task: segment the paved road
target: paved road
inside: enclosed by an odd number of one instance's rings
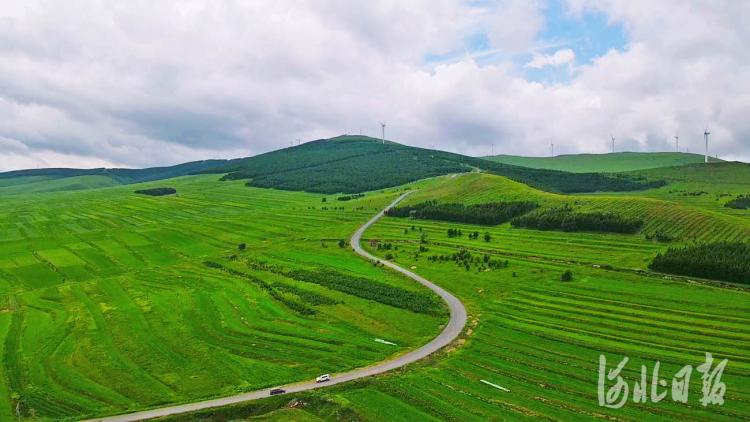
[[[393,359],[340,374],[333,374],[330,382],[318,384],[314,380],[287,385],[280,387],[286,390],[287,394],[321,388],[383,373],[419,360],[439,350],[453,341],[461,332],[466,323],[467,315],[464,306],[455,296],[424,278],[391,262],[381,260],[365,251],[360,245],[360,241],[363,234],[370,226],[383,216],[385,209],[358,229],[351,238],[351,243],[356,253],[372,261],[379,260],[382,264],[411,278],[438,294],[448,305],[450,312],[450,320],[441,333],[427,344],[413,351]],[[144,420],[234,404],[268,397],[270,389],[264,389],[221,398],[160,408],[127,414],[95,419],[89,421],[127,422]],[[412,192],[406,192],[390,204],[386,210],[399,202]]]

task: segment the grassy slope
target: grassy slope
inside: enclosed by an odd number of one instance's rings
[[[32,179],[21,182],[15,178],[11,179],[4,179],[9,182],[9,186],[0,186],[0,195],[14,195],[31,193],[54,192],[92,189],[115,186],[121,184],[109,176],[95,175],[86,175],[54,179],[46,179],[42,177],[41,180]],[[10,185],[14,181],[19,183]],[[21,179],[27,179],[23,176]]]
[[[404,204],[415,203],[434,198],[444,202],[476,203],[509,200],[534,200],[545,206],[553,206],[569,203],[585,210],[607,211],[623,213],[641,218],[646,222],[643,232],[665,231],[686,241],[746,240],[750,238],[750,221],[746,217],[748,212],[744,210],[745,218],[737,213],[725,213],[718,209],[710,209],[696,206],[689,201],[681,202],[685,197],[662,199],[653,194],[649,197],[642,194],[611,194],[566,196],[539,191],[522,184],[497,176],[482,174],[468,174],[451,179],[449,183],[434,184],[409,197]]]
[[[379,280],[411,290],[423,291],[411,282],[374,266],[335,245],[395,196],[395,192],[373,194],[344,204],[331,199],[327,205],[345,208],[322,210],[321,195],[252,189],[235,182],[218,183],[215,176],[195,176],[168,181],[180,192],[177,196],[151,198],[132,194],[133,186],[73,192],[4,197],[0,220],[0,331],[2,335],[3,368],[0,374],[0,419],[6,420],[20,395],[22,413],[46,419],[115,413],[281,384],[364,365],[421,344],[434,335],[445,318],[414,313],[243,266],[243,259],[260,259],[289,269],[323,267]],[[317,306],[318,315],[302,317],[251,282],[202,265],[207,258],[252,274],[271,284],[282,282],[338,300],[341,304]],[[226,260],[243,241],[249,246],[236,262]],[[375,337],[398,342],[398,347],[376,344]],[[158,186],[155,182],[137,187]]]
[[[703,163],[704,156],[696,154],[669,152],[638,153],[634,152],[622,152],[620,153],[598,154],[584,154],[562,155],[551,157],[529,157],[506,155],[489,156],[483,158],[492,161],[525,167],[565,171],[577,173],[594,172],[619,172],[676,166],[698,163]],[[713,163],[717,159],[709,158]]]
[[[750,292],[645,275],[632,270],[646,264],[664,245],[647,241],[640,236],[531,231],[503,226],[490,227],[386,217],[365,234],[367,238],[400,245],[394,260],[456,293],[469,309],[470,327],[456,348],[400,374],[393,374],[313,394],[367,421],[390,420],[394,415],[382,413],[384,409],[398,409],[399,420],[458,420],[463,421],[506,420],[706,420],[729,421],[750,418]],[[626,356],[631,359],[623,374],[632,391],[642,363],[651,371],[656,361],[661,362],[660,375],[668,381],[681,366],[703,364],[705,351],[730,360],[722,378],[727,387],[724,406],[701,407],[701,374],[693,372],[688,404],[673,403],[669,397],[657,404],[628,402],[623,409],[609,410],[598,406],[596,392],[599,354],[606,354],[609,368]],[[470,203],[525,198],[553,204],[563,200],[589,200],[534,191],[525,186],[496,177],[472,174],[452,178],[442,177],[426,183],[409,201],[432,199]],[[427,256],[454,253],[460,248],[510,262],[508,268],[479,272],[475,265],[468,271],[450,262],[432,263]],[[492,241],[469,240],[466,233],[490,231]],[[464,237],[448,238],[447,228],[462,228]],[[566,270],[572,270],[575,280],[563,284],[559,277]],[[479,382],[484,379],[511,390],[506,393]],[[318,414],[319,405],[312,399],[305,413]],[[667,220],[679,204],[672,204],[664,212]],[[279,410],[268,418],[273,420],[289,410]],[[420,245],[421,234],[427,234],[427,245]],[[636,197],[627,201],[652,203]],[[428,247],[428,252],[417,253],[420,246]],[[611,199],[592,197],[591,202]],[[263,403],[248,405],[255,409]]]
[[[737,162],[722,162],[724,163],[698,164],[680,167],[673,167],[629,172],[628,174],[638,177],[643,177],[654,180],[667,180],[669,184],[661,188],[648,190],[638,193],[642,197],[663,200],[703,211],[709,214],[729,218],[735,221],[747,221],[750,216],[750,210],[734,210],[723,205],[736,196],[750,194],[750,164]],[[607,196],[619,196],[619,193],[611,193]]]

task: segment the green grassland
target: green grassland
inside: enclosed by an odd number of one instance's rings
[[[438,369],[426,368],[390,382],[385,379],[365,388],[384,392],[437,417],[464,420],[491,418],[498,410],[509,419],[523,418],[598,419],[604,414],[617,418],[640,420],[691,419],[734,420],[750,417],[750,333],[747,329],[750,296],[749,292],[642,275],[633,269],[646,262],[662,247],[637,236],[534,232],[501,225],[490,229],[491,242],[446,237],[447,229],[458,225],[423,221],[418,223],[428,234],[428,252],[416,255],[416,246],[395,258],[403,264],[417,266],[420,273],[457,293],[469,306],[475,325],[465,345],[438,365]],[[696,402],[702,388],[698,379],[692,381],[693,400],[689,406],[672,403],[627,405],[624,409],[609,412],[596,405],[597,354],[604,353],[613,361],[627,355],[632,359],[627,378],[637,381],[640,362],[652,368],[654,361],[660,360],[662,373],[671,375],[685,363],[701,364],[704,351],[731,360],[724,379],[728,387],[725,406],[703,408]],[[508,268],[486,272],[468,271],[452,263],[431,263],[425,259],[427,255],[448,253],[460,247],[510,261]],[[388,218],[367,235],[390,242],[415,243],[409,225],[415,222]],[[507,394],[478,383],[482,378],[510,389]],[[574,282],[560,282],[560,275],[567,268],[574,273]],[[457,226],[466,234],[473,226]]]
[[[474,171],[435,177],[344,202],[327,195],[247,187],[242,180],[218,182],[216,175],[192,176],[151,183],[79,191],[4,195],[0,217],[0,325],[3,371],[0,383],[0,420],[16,418],[51,420],[109,414],[256,389],[362,366],[426,343],[446,321],[445,311],[407,305],[337,286],[330,280],[368,280],[391,293],[427,294],[419,286],[355,256],[350,249],[337,243],[406,189],[417,189],[402,205],[425,202],[474,204],[533,200],[543,209],[568,204],[576,210],[614,212],[644,220],[644,228],[637,235],[516,229],[508,223],[492,226],[386,217],[365,233],[365,240],[395,246],[386,250],[370,247],[371,253],[386,256],[455,293],[467,306],[470,321],[462,338],[442,352],[403,370],[329,389],[171,418],[165,420],[411,420],[740,420],[750,418],[750,294],[746,289],[644,271],[655,255],[675,245],[724,240],[747,241],[750,236],[750,211],[723,208],[729,194],[749,193],[750,173],[739,163],[718,163],[685,172],[685,168],[644,170],[633,174],[645,180],[670,180],[670,185],[640,192],[567,195],[543,191],[498,175]],[[679,367],[703,363],[705,351],[730,360],[722,378],[727,387],[724,406],[700,406],[701,380],[697,371],[691,377],[689,403],[630,403],[617,411],[597,406],[598,355],[607,355],[609,370],[625,356],[631,359],[623,374],[633,390],[642,363],[651,371],[656,361],[661,362],[661,376],[669,382]],[[150,197],[134,194],[134,189],[174,186],[177,195]],[[468,266],[430,258],[460,253],[477,257]],[[666,243],[646,239],[646,233],[665,232],[677,239]],[[506,264],[489,268],[481,263],[484,256]],[[467,237],[473,231],[489,234],[489,241]],[[508,388],[506,392],[481,383],[480,379]],[[572,271],[573,281],[561,282],[563,271]],[[461,229],[462,236],[447,236],[448,229]],[[375,338],[388,339],[399,346],[376,343]]]
[[[434,281],[457,295],[469,309],[469,324],[463,337],[442,353],[398,372],[313,393],[293,395],[307,405],[288,407],[291,397],[275,398],[218,410],[212,410],[165,420],[253,420],[445,420],[456,421],[509,420],[741,420],[750,418],[750,294],[747,290],[641,271],[655,255],[669,246],[647,240],[641,235],[547,232],[513,228],[508,224],[487,226],[392,217],[386,217],[365,233],[366,240],[399,246],[387,250],[396,262]],[[433,200],[469,204],[502,201],[535,200],[545,207],[576,200],[583,206],[658,217],[658,225],[674,232],[695,233],[697,237],[721,239],[746,230],[745,222],[675,201],[635,196],[564,196],[536,191],[522,184],[487,174],[468,174],[455,177],[440,177],[421,183],[421,189],[410,196],[405,204]],[[686,364],[696,367],[704,362],[706,352],[730,361],[721,379],[727,386],[724,405],[701,406],[701,375],[694,371],[690,383],[688,404],[676,403],[668,397],[659,403],[633,403],[633,384],[640,379],[640,365],[646,365],[650,383],[655,362],[660,362],[660,377],[670,383],[673,375]],[[629,384],[629,401],[622,409],[612,410],[598,406],[596,389],[600,353],[607,357],[609,370],[625,356],[631,358],[622,375]],[[434,255],[451,255],[461,250],[509,263],[504,267],[489,269],[479,264],[466,266],[428,259]],[[468,232],[490,232],[490,241],[469,239]],[[731,228],[699,236],[719,223]],[[674,216],[674,210],[699,221],[695,224]],[[573,281],[563,283],[561,276],[566,269],[573,273]],[[447,229],[460,229],[464,236],[450,237]],[[482,379],[510,390],[503,391],[481,383]],[[370,248],[372,253],[383,256],[387,251]],[[628,201],[638,205],[625,207]]]
[[[382,289],[397,288],[423,295],[428,294],[408,280],[374,266],[336,244],[395,197],[399,192],[372,193],[345,203],[319,195],[250,188],[239,182],[217,182],[215,174],[169,180],[179,194],[161,197],[137,196],[132,189],[157,187],[157,183],[74,192],[4,196],[0,217],[0,329],[3,364],[0,376],[0,420],[25,419],[58,420],[110,414],[273,386],[366,365],[426,343],[445,322],[445,311],[428,313],[411,311],[287,276],[285,272],[260,270],[249,264],[260,262],[282,271],[324,271],[385,283]],[[397,346],[375,343],[376,337],[393,341]],[[206,266],[208,260],[222,268]]]
[[[337,406],[340,412],[357,416],[345,420],[440,420],[463,421],[504,420],[742,420],[750,418],[750,293],[746,290],[637,271],[668,246],[647,240],[639,235],[544,232],[513,228],[508,225],[486,226],[386,217],[364,234],[367,239],[400,246],[393,259],[453,292],[467,305],[470,323],[463,338],[440,355],[401,372],[298,397],[309,404],[301,409],[274,411],[269,420],[289,412],[319,417],[327,407]],[[683,366],[703,364],[705,351],[730,361],[721,379],[726,385],[725,405],[701,406],[701,375],[694,371],[690,383],[688,404],[676,403],[668,397],[659,403],[633,403],[633,384],[640,379],[640,365],[647,365],[649,383],[656,360],[660,362],[660,377],[671,383],[672,376]],[[624,204],[609,198],[563,198],[552,194],[532,192],[525,186],[487,175],[468,175],[435,179],[407,200],[412,204],[425,200],[472,203],[535,198],[545,204],[564,200],[605,201],[595,205],[620,210]],[[629,401],[622,409],[612,410],[597,406],[597,389],[599,354],[607,356],[609,370],[625,356],[631,358],[622,375],[629,384]],[[508,266],[490,270],[474,263],[469,270],[452,262],[432,262],[430,255],[449,255],[463,249],[477,256],[508,261]],[[705,213],[711,223],[690,229],[699,237],[722,238],[722,232],[715,230],[713,221],[736,222]],[[691,215],[704,215],[701,209],[664,201],[663,210],[691,209]],[[238,420],[244,412],[259,411],[262,402],[232,409]],[[491,233],[491,241],[470,240],[466,234],[475,231]],[[658,200],[633,197],[626,200],[645,202],[647,208]],[[573,281],[561,282],[561,273],[572,270]],[[462,237],[448,237],[447,230],[462,229]],[[479,382],[485,380],[510,390],[506,392]],[[332,415],[325,420],[342,420]],[[385,254],[373,247],[372,253]]]
[[[553,157],[530,157],[507,155],[488,156],[483,158],[491,161],[519,166],[532,168],[556,170],[576,173],[597,172],[609,173],[677,166],[700,163],[704,163],[704,156],[697,154],[670,152],[652,152],[648,153],[628,152],[597,154],[582,154],[560,155]],[[711,162],[721,161],[714,158],[710,158]]]

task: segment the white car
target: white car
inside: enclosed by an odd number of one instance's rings
[[[317,377],[315,381],[318,383],[326,382],[331,380],[331,376],[329,374],[325,374]]]

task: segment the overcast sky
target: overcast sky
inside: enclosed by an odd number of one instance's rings
[[[750,159],[750,1],[590,0],[551,1],[515,0],[242,1],[192,0],[66,1],[0,0],[0,170],[43,167],[155,166],[208,158],[248,156],[287,146],[297,138],[306,141],[345,133],[379,135],[379,120],[387,121],[387,138],[403,143],[475,155],[494,153],[546,155],[553,141],[557,153],[608,152],[612,133],[618,150],[674,151],[674,135],[679,135],[680,149],[703,153],[703,130],[709,125],[711,154],[727,159]]]

